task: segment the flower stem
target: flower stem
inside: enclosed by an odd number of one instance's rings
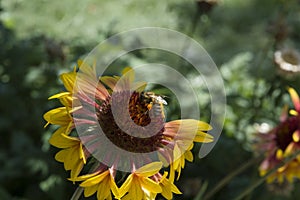
[[[73,194],[70,200],[78,200],[80,197],[83,191],[83,188],[81,187],[79,185]]]
[[[254,164],[262,158],[260,157],[256,157],[252,159],[245,163],[240,167],[232,172],[226,176],[210,191],[203,197],[203,200],[207,200],[211,198],[220,190],[227,184],[236,176],[248,168],[252,165]],[[199,199],[194,199],[197,200]]]
[[[271,175],[278,170],[278,169],[294,159],[300,154],[300,150],[296,152],[291,156],[283,160],[283,162],[279,164],[274,168],[267,173],[266,175],[259,179],[251,185],[244,190],[241,194],[237,196],[234,200],[240,200],[250,193],[252,191],[261,184]]]
[[[84,190],[84,188],[79,186],[78,186],[74,193],[73,194],[70,200],[78,200],[82,194]],[[95,171],[97,168],[98,166],[99,168],[99,163],[96,162],[92,167],[90,171],[91,173]]]

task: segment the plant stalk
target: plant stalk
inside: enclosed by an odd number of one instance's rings
[[[278,169],[294,159],[300,154],[300,150],[296,152],[291,156],[285,159],[284,160],[283,162],[279,164],[274,168],[267,173],[266,175],[259,179],[251,185],[244,190],[241,194],[237,196],[234,200],[240,200],[250,193],[251,192],[257,187],[263,183],[267,178],[278,170]]]
[[[227,184],[236,176],[241,173],[245,170],[249,168],[250,166],[254,164],[262,158],[260,157],[256,157],[243,164],[241,167],[234,171],[230,173],[226,176],[219,182],[218,183],[215,187],[204,196],[203,200],[207,200],[211,198]]]

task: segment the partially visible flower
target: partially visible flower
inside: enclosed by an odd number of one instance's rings
[[[157,181],[161,187],[162,189],[162,193],[161,191],[162,196],[169,200],[169,199],[173,199],[173,193],[177,194],[181,194],[181,193],[177,187],[175,185],[172,180],[171,180],[167,178],[168,174],[169,173],[165,171],[163,175],[162,175],[159,173],[153,176],[153,179]],[[156,194],[153,194],[153,199],[155,199]]]
[[[65,170],[71,170],[71,178],[78,176],[83,166],[86,162],[86,157],[89,153],[85,152],[82,144],[80,140],[76,137],[71,137],[66,135],[62,133],[56,132],[56,134],[55,132],[51,138],[50,137],[49,143],[54,146],[62,149],[56,154],[55,159],[60,162],[63,162]]]
[[[87,198],[97,192],[97,199],[110,199],[114,197],[120,199],[154,199],[159,192],[167,199],[172,199],[173,194],[180,194],[180,190],[173,184],[176,171],[179,179],[181,171],[185,165],[185,160],[193,161],[193,156],[191,152],[194,142],[206,143],[213,141],[213,137],[207,133],[212,127],[208,124],[201,121],[190,119],[177,120],[165,123],[164,107],[166,103],[161,96],[145,91],[146,82],[134,82],[135,74],[131,68],[125,68],[121,76],[109,76],[97,77],[95,65],[90,66],[80,60],[78,64],[79,68],[74,68],[73,72],[61,74],[61,79],[67,91],[54,95],[48,99],[59,99],[63,106],[49,111],[44,116],[46,123],[60,126],[52,136],[49,141],[52,145],[61,149],[55,156],[56,160],[64,163],[65,169],[71,171],[70,181],[82,181],[80,186],[84,188],[84,193]],[[88,162],[94,162],[97,167],[96,169],[89,169]],[[163,170],[163,163],[165,168],[170,165],[170,174]],[[83,175],[82,171],[89,173]],[[127,168],[122,172],[122,167]],[[124,183],[123,177],[127,177]]]
[[[59,125],[60,126],[56,132],[56,133],[60,133],[69,134],[71,131],[73,127],[73,121],[69,111],[67,107],[61,107],[51,110],[44,114],[44,119],[48,122],[45,127],[49,124]]]
[[[123,197],[122,199],[126,200],[137,199],[147,199],[149,198],[151,194],[155,194],[163,192],[162,191],[162,189],[159,184],[151,179],[150,177],[158,173],[159,171],[162,167],[162,163],[158,162],[155,162],[148,164],[134,171],[128,176],[126,180],[123,184],[120,189],[120,196],[118,197]]]
[[[299,75],[300,73],[300,52],[294,49],[282,49],[284,50],[279,50],[274,53],[274,60],[278,67],[280,73],[285,74],[285,75],[290,76]]]
[[[49,100],[55,99],[59,99],[62,104],[65,107],[61,107],[51,110],[44,114],[44,118],[47,122],[46,126],[50,124],[53,124],[58,125],[61,127],[55,132],[58,133],[63,133],[68,135],[74,127],[73,119],[72,118],[71,114],[73,110],[72,108],[73,106],[73,101],[75,97],[73,95],[73,87],[75,82],[76,76],[76,68],[75,66],[73,71],[68,73],[63,73],[60,77],[67,91],[68,92],[62,92],[49,97]]]
[[[174,157],[177,158],[171,165],[170,168],[170,180],[173,181],[174,181],[175,177],[175,172],[179,173],[178,174],[177,176],[177,180],[179,179],[181,174],[181,170],[185,167],[185,160],[192,162],[193,160],[193,155],[191,151],[192,147],[193,149],[193,144],[192,144],[185,150],[179,148],[177,144],[176,143],[174,150]]]
[[[265,152],[265,159],[261,164],[259,168],[260,175],[263,176],[271,170],[278,166],[279,164],[283,163],[286,158],[296,153],[300,150],[300,103],[299,96],[293,88],[289,88],[288,90],[294,105],[295,109],[290,110],[290,116],[285,112],[283,112],[279,125],[265,134],[260,134],[261,141],[258,146],[260,151]],[[267,178],[267,182],[270,183],[274,182],[279,184],[283,184],[288,182],[292,184],[295,178],[300,179],[300,154],[296,158],[291,161],[286,163]],[[285,111],[288,109],[284,109]]]
[[[204,142],[204,143],[213,141],[213,137],[206,134],[205,131],[210,130],[211,126],[209,124],[201,122],[196,120],[189,119],[187,120],[177,120],[166,123],[165,128],[166,128],[165,133],[166,136],[176,136],[174,140],[175,142],[173,152],[173,161],[171,162],[170,173],[170,178],[173,182],[174,176],[175,171],[178,172],[177,181],[179,178],[182,170],[185,166],[185,159],[192,163],[193,159],[193,155],[191,151],[193,147],[193,142]],[[196,135],[192,134],[196,131]],[[196,129],[195,131],[195,127],[197,127]]]
[[[55,159],[60,162],[63,162],[65,170],[71,170],[71,178],[78,176],[83,167],[86,162],[86,156],[89,154],[84,149],[82,143],[79,139],[80,138],[68,136],[74,128],[74,122],[72,117],[72,113],[80,109],[80,106],[77,107],[73,106],[74,101],[77,101],[77,99],[73,94],[74,86],[76,78],[76,66],[73,71],[68,73],[63,73],[60,77],[67,91],[68,92],[62,92],[49,97],[49,100],[54,99],[59,99],[64,107],[54,108],[56,109],[51,110],[44,114],[44,118],[47,122],[46,126],[49,124],[59,125],[60,126],[55,132],[50,139],[49,142],[54,146],[62,149],[56,154]]]
[[[277,195],[283,196],[287,198],[289,198],[291,194],[292,190],[293,192],[294,187],[293,183],[291,183],[286,180],[281,183],[275,182],[273,182],[268,184],[267,187],[268,190]]]
[[[79,186],[84,188],[84,196],[87,197],[91,196],[95,193],[97,192],[97,199],[99,200],[112,199],[112,197],[111,192],[115,197],[119,197],[119,190],[114,180],[115,172],[112,168],[108,168],[102,165],[97,169],[94,173],[81,176],[71,179],[69,180],[74,181],[84,181]]]

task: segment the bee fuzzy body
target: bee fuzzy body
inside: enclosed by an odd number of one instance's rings
[[[159,116],[163,116],[161,117],[165,118],[164,109],[164,105],[167,105],[167,102],[164,100],[162,96],[156,95],[152,92],[142,92],[141,95],[145,102],[148,103],[148,109],[152,111],[155,117]]]

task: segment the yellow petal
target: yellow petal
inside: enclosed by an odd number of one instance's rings
[[[172,183],[171,188],[172,192],[176,194],[183,194],[181,192],[177,187],[177,186]]]
[[[162,163],[160,162],[153,162],[151,163],[150,163],[136,170],[134,173],[140,176],[147,177],[151,176],[157,173],[162,167]]]
[[[211,125],[210,125],[207,123],[202,121],[198,121],[198,130],[201,131],[207,131],[212,129]]]
[[[67,96],[71,94],[70,92],[62,92],[57,94],[56,94],[48,98],[48,100],[57,99],[59,99]]]
[[[267,180],[266,181],[267,183],[271,183],[274,182],[274,181],[276,178],[275,174],[273,175],[268,176]]]
[[[119,190],[119,194],[118,198],[120,198],[124,196],[128,191],[130,188],[132,184],[133,176],[133,174],[130,174],[127,178],[125,182],[124,182]]]
[[[193,149],[194,143],[191,143],[189,147],[186,149],[189,151]]]
[[[70,127],[66,126],[62,126],[58,128],[53,134],[53,135],[58,134],[64,134],[68,135],[70,131]]]
[[[107,196],[105,200],[112,200],[112,197],[110,193],[109,194],[108,198]]]
[[[198,131],[193,141],[196,142],[208,143],[213,141],[213,136],[210,135],[201,131]]]
[[[94,186],[86,187],[84,189],[84,196],[87,197],[91,196],[92,195],[97,191],[98,187],[98,185],[92,185]]]
[[[181,193],[177,187],[169,180],[165,178],[165,175],[164,175],[161,180],[162,193],[161,194],[167,199],[171,199],[173,198],[173,194],[171,193],[181,194]]]
[[[175,120],[167,123],[166,125],[168,126],[168,124],[172,127],[179,129],[177,128],[179,128],[186,131],[192,130],[207,131],[212,129],[212,128],[209,124],[205,122],[192,119],[184,119],[180,120]]]
[[[66,157],[69,153],[67,152],[70,150],[66,149],[62,149],[64,150],[60,150],[57,154],[56,152],[55,159],[60,162],[64,162],[64,161]]]
[[[123,75],[122,75],[117,85],[114,90],[116,91],[120,91],[125,90],[134,89],[133,87],[132,89],[132,84],[134,80],[135,74],[133,69],[129,67],[125,68],[122,72]]]
[[[133,69],[131,68],[133,67],[128,67],[130,66],[126,67],[122,70],[122,75],[127,74],[125,73],[131,72],[132,73],[133,72],[134,73]]]
[[[74,84],[75,82],[77,73],[73,71],[74,72],[64,73],[60,75],[60,79],[62,80],[65,87],[67,91],[71,92],[72,94],[73,92]]]
[[[80,146],[79,151],[80,149],[79,154],[79,158],[82,159],[83,163],[86,164],[86,159],[83,149],[82,143],[80,143]]]
[[[99,185],[98,183],[98,187],[97,196],[98,200],[104,199],[102,200],[111,199],[111,196],[109,184],[109,178],[107,175]]]
[[[143,81],[134,83],[133,88],[135,91],[140,92],[144,91],[147,85],[147,82],[141,82]]]
[[[265,176],[265,175],[267,172],[267,170],[264,170],[260,169],[259,172],[260,176]]]
[[[169,165],[169,163],[165,157],[159,152],[157,152],[158,157],[161,162],[162,162],[164,167],[170,166]]]
[[[143,188],[144,188],[149,191],[154,193],[158,193],[162,192],[162,190],[159,184],[152,180],[148,178],[142,178],[140,181]]]
[[[280,160],[283,158],[283,151],[280,149],[279,148],[276,152],[276,158]]]
[[[180,167],[181,169],[181,162],[180,164],[181,159],[179,158],[176,160],[175,160],[172,164],[175,171],[179,169]]]
[[[293,88],[289,87],[288,90],[288,91],[290,94],[292,100],[295,107],[296,111],[300,111],[300,102],[299,97],[297,93]]]
[[[174,169],[173,164],[170,164],[170,173],[169,180],[173,183],[175,179],[175,170],[177,169]]]
[[[292,136],[294,142],[299,142],[300,140],[300,131],[298,130],[294,132]]]
[[[59,132],[55,132],[49,140],[49,143],[54,146],[60,148],[68,148],[74,146],[79,145],[80,141],[78,138],[68,136]]]
[[[162,177],[161,176],[161,181],[165,179],[167,179],[168,172],[166,171],[164,171],[164,173]]]
[[[104,83],[106,85],[111,89],[113,90],[115,86],[120,78],[121,77],[113,76],[115,77],[108,76],[104,76],[100,78],[100,81]]]
[[[112,192],[116,198],[119,196],[119,189],[116,184],[114,179],[113,176],[110,175],[110,187]]]
[[[292,109],[288,112],[292,115],[295,116],[299,115],[298,114],[298,112],[296,110]]]
[[[182,168],[180,166],[177,170],[178,173],[177,176],[176,180],[178,181],[180,177]],[[184,168],[184,163],[185,163],[183,160],[183,165],[182,165]]]
[[[86,74],[88,76],[92,76],[90,77],[96,76],[96,72],[95,69],[96,71],[95,66],[96,68],[95,62],[93,66],[91,66],[87,63],[82,60],[79,59],[77,62],[77,64],[79,68],[81,73]]]
[[[185,166],[185,158],[183,154],[180,159],[181,160],[180,164],[181,162],[181,168],[184,168]]]
[[[72,112],[73,109],[72,109],[74,97],[70,95],[63,97],[59,99],[62,105],[63,105],[69,109],[69,112]]]
[[[286,157],[289,156],[294,153],[295,147],[296,144],[292,142],[291,142],[286,148],[283,155],[284,156]]]
[[[178,145],[179,144],[175,144],[173,152],[174,158],[172,159],[177,160],[181,157],[181,156],[183,152],[181,150]],[[176,166],[178,165],[174,163],[174,167],[176,170],[178,166]]]
[[[74,181],[83,181],[95,176],[100,173],[102,173],[98,171],[91,174],[89,174],[83,175],[78,177],[70,178],[67,180]]]
[[[279,173],[281,173],[286,170],[287,166],[288,165],[284,165],[284,166],[278,168],[277,171]]]
[[[282,174],[278,174],[277,177],[278,183],[281,183],[279,184],[283,183],[284,179],[284,176]]]
[[[141,187],[139,183],[139,181],[135,180],[137,178],[134,178],[133,182],[130,189],[129,194],[132,196],[130,197],[134,197],[131,199],[141,199],[141,200],[145,198],[143,198],[144,196],[144,192],[143,192]]]
[[[82,162],[83,161],[78,159],[76,163],[74,164],[72,169],[71,170],[71,175],[70,173],[71,179],[78,176],[82,169],[84,165],[84,163]]]
[[[173,198],[173,195],[171,189],[171,185],[167,184],[169,185],[165,184],[167,185],[163,185],[162,188],[162,193],[161,191],[162,196],[169,200]]]
[[[44,114],[44,116],[43,116],[46,121],[52,124],[61,125],[68,125],[71,121],[71,119],[69,115],[68,111],[66,107],[58,107],[60,108],[53,109]]]
[[[108,170],[104,172],[103,172],[100,174],[86,180],[79,185],[82,187],[87,187],[100,183],[108,174],[109,176],[109,170]]]
[[[286,175],[286,180],[287,178],[288,182],[292,184],[294,179],[294,174],[292,173],[290,173]]]
[[[177,120],[166,123],[165,127],[166,129],[165,134],[176,135],[177,139],[180,140],[184,141],[185,145],[189,145],[193,142],[191,141],[200,142],[210,142],[214,139],[213,138],[212,136],[208,134],[203,132],[211,129],[210,125],[204,122],[191,119],[187,119],[183,120]],[[182,147],[186,149],[188,147]]]
[[[100,100],[105,100],[109,94],[105,87],[101,84],[95,76],[95,74],[92,78],[92,76],[88,76],[85,74],[81,74],[81,73],[77,75],[76,84],[76,91],[82,91],[89,96]]]
[[[78,154],[78,148],[74,147],[72,147],[65,150],[68,152],[68,153],[65,158],[64,163],[65,169],[68,170],[72,170],[76,164],[79,159]]]
[[[150,200],[155,200],[157,195],[156,193],[150,193],[148,197],[145,199]]]
[[[194,161],[193,160],[193,155],[191,151],[186,151],[184,154],[185,159],[189,161],[190,162]]]
[[[130,196],[132,195],[128,194],[126,196],[122,197],[122,200],[131,200],[135,198]]]

